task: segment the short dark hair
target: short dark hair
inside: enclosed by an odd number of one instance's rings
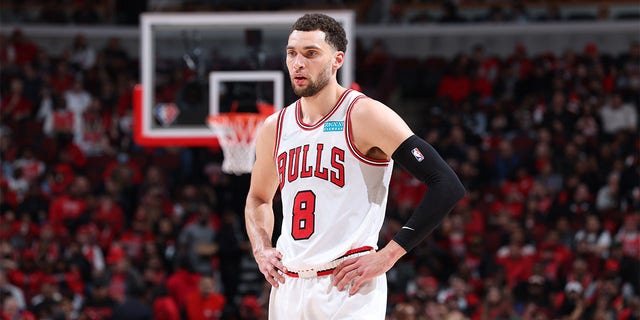
[[[327,15],[319,13],[312,13],[310,14],[306,14],[299,18],[292,26],[292,31],[296,30],[299,31],[313,31],[318,30],[325,33],[325,41],[335,49],[339,51],[346,52],[348,40],[347,40],[345,31],[341,24],[331,17]]]

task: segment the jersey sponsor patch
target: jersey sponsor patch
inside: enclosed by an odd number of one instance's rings
[[[323,128],[323,132],[334,132],[343,131],[344,129],[344,121],[327,121],[326,123],[325,121]]]
[[[415,157],[418,162],[422,162],[424,160],[424,156],[423,155],[417,147],[411,150],[412,155]]]

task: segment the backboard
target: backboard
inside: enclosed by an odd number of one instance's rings
[[[141,73],[142,83],[134,100],[134,137],[137,143],[144,146],[218,146],[217,140],[206,122],[207,116],[233,111],[242,112],[257,112],[257,106],[266,103],[278,110],[297,99],[289,85],[285,62],[285,48],[291,25],[306,12],[245,12],[241,13],[146,13],[141,16]],[[354,81],[355,17],[353,11],[323,11],[344,25],[349,43],[344,64],[338,75],[340,84],[348,86]]]

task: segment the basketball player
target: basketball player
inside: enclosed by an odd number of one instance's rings
[[[293,89],[300,99],[267,119],[257,136],[256,157],[245,209],[247,228],[254,256],[263,275],[272,286],[269,305],[269,319],[384,319],[387,299],[386,273],[401,256],[423,240],[465,194],[464,188],[453,171],[431,146],[416,136],[396,113],[383,104],[338,84],[336,74],[343,63],[347,42],[344,29],[333,19],[323,14],[306,14],[293,24],[286,49],[286,61]],[[376,245],[384,217],[390,178],[394,160],[429,186],[424,198],[398,234],[379,251]],[[283,218],[281,234],[274,249],[271,239],[274,223],[272,200],[278,188],[282,192]]]

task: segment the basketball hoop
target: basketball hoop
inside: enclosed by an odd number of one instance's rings
[[[218,140],[223,152],[224,157],[222,167],[223,172],[239,175],[251,172],[255,159],[255,143],[258,130],[268,115],[257,113],[241,113],[231,112],[214,115],[207,116],[207,124],[213,131]]]

